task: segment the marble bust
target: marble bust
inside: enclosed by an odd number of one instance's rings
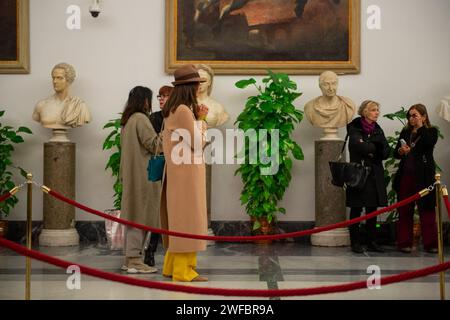
[[[91,121],[91,116],[88,107],[81,99],[70,94],[70,86],[75,79],[76,75],[75,69],[70,65],[65,63],[61,63],[54,66],[51,73],[53,86],[55,94],[38,102],[35,107],[32,117],[35,121],[39,122],[42,126],[53,130],[53,137],[49,140],[55,142],[68,142],[69,140],[66,135],[68,129],[79,127]]]
[[[337,74],[331,71],[326,71],[320,75],[319,82],[319,86],[323,95],[316,98],[308,102],[305,106],[305,114],[307,118],[313,126],[323,128],[325,135],[322,139],[325,140],[331,139],[332,140],[338,139],[337,134],[338,128],[344,127],[352,120],[356,110],[355,104],[351,99],[337,95],[337,90],[339,82]]]
[[[220,126],[229,120],[229,115],[221,104],[212,98],[211,99],[211,94],[213,86],[214,73],[212,69],[207,65],[203,64],[199,64],[195,66],[198,70],[199,75],[203,78],[207,79],[207,81],[199,84],[200,85],[197,97],[198,103],[206,105],[209,109],[209,111],[206,120],[209,128],[212,128]]]
[[[450,96],[446,96],[441,102],[440,106],[439,106],[437,111],[439,116],[449,122],[450,122]]]

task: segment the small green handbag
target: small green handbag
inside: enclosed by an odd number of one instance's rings
[[[148,180],[154,182],[160,181],[162,179],[165,163],[165,159],[164,155],[152,155],[149,160],[147,169],[148,173]]]

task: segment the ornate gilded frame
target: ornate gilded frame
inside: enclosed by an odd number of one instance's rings
[[[268,69],[278,72],[284,72],[290,74],[319,74],[326,70],[331,70],[339,74],[356,74],[360,72],[360,33],[361,23],[360,19],[361,9],[361,0],[349,0],[349,36],[348,61],[247,61],[243,60],[233,61],[197,60],[179,60],[177,50],[178,36],[178,1],[184,0],[166,0],[166,44],[165,71],[170,74],[179,66],[189,63],[205,63],[211,66],[214,70],[216,74],[265,74]]]
[[[3,37],[16,36],[16,58],[12,60],[0,60],[0,74],[26,74],[30,72],[29,36],[29,0],[16,0],[16,8],[17,22],[15,32],[15,34],[6,34],[0,35],[0,41]],[[0,0],[0,8],[2,1],[11,1],[9,0]]]

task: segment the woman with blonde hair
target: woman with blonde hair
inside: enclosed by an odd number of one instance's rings
[[[379,103],[369,100],[365,100],[361,105],[358,112],[360,116],[347,125],[347,130],[349,137],[349,145],[350,161],[363,164],[365,166],[369,167],[371,171],[362,190],[356,190],[351,188],[347,188],[346,193],[346,205],[351,208],[350,215],[350,219],[358,218],[361,214],[364,207],[366,214],[376,211],[378,207],[382,207],[387,206],[387,197],[386,186],[384,178],[384,169],[382,161],[388,158],[390,151],[389,146],[382,129],[377,122],[380,112]],[[366,220],[367,242],[367,250],[378,252],[385,252],[376,242],[376,218]],[[356,253],[363,253],[363,248],[361,244],[360,227],[359,223],[349,227],[352,251]]]

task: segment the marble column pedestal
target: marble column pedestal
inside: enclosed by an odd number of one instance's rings
[[[211,227],[211,200],[212,180],[212,165],[208,164],[205,165],[206,169],[206,188],[207,208],[208,229],[208,236],[213,236],[215,235],[212,228]],[[213,241],[207,241],[207,245],[210,246],[215,244],[215,242]]]
[[[329,161],[335,161],[340,153],[344,142],[342,140],[338,141],[334,140],[321,140],[315,142],[315,226],[320,227],[335,224],[346,220],[345,191],[331,184],[331,173],[329,167]],[[350,242],[349,233],[347,228],[342,228],[316,234],[311,236],[311,242],[313,246],[335,247],[344,246],[349,246]]]
[[[44,185],[70,199],[75,199],[75,159],[76,147],[75,143],[65,142],[49,142],[44,144]],[[39,244],[42,246],[75,246],[79,244],[79,236],[75,226],[75,207],[67,204],[51,196],[44,194],[43,209],[43,230],[39,237]]]

